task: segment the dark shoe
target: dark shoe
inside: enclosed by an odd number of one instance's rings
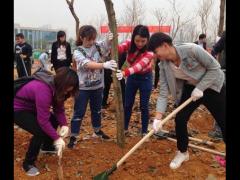
[[[36,168],[34,164],[29,164],[25,162],[23,164],[23,168],[27,175],[30,176],[35,176],[40,174],[39,170]]]
[[[72,136],[71,135],[70,140],[68,146],[67,144],[68,148],[72,149],[76,143],[76,137]]]
[[[54,145],[53,145],[46,147],[47,146],[42,146],[40,150],[40,153],[44,153],[55,154],[57,153],[57,151]]]
[[[222,139],[223,137],[222,138],[222,133],[220,131],[212,130],[214,131],[210,131],[208,134],[209,137],[215,139]]]
[[[101,137],[99,138],[103,139],[107,140],[111,138],[105,134],[102,130],[97,131],[99,132],[94,132],[93,135],[93,137]]]

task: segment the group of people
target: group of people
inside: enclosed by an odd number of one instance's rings
[[[71,57],[71,50],[69,45],[66,41],[66,36],[64,32],[58,33],[57,42],[53,44],[52,49],[51,59],[56,74],[40,69],[32,75],[33,79],[18,89],[14,98],[14,118],[17,125],[34,135],[32,136],[23,164],[23,168],[29,176],[34,176],[40,173],[35,164],[40,149],[43,152],[57,152],[60,157],[66,145],[63,139],[70,133],[70,137],[67,147],[73,149],[77,142],[77,137],[80,133],[80,129],[86,110],[88,102],[90,103],[91,120],[93,131],[93,137],[101,138],[107,141],[110,137],[101,129],[101,113],[102,105],[107,105],[104,83],[104,73],[108,73],[115,77],[122,82],[124,114],[125,122],[124,127],[125,135],[129,136],[129,125],[136,94],[139,89],[140,99],[141,120],[142,124],[141,135],[144,136],[148,133],[149,117],[149,101],[153,86],[152,66],[155,60],[159,59],[158,68],[159,66],[160,87],[156,107],[156,114],[153,123],[153,128],[156,133],[162,128],[162,121],[168,102],[168,93],[174,97],[176,107],[190,97],[193,97],[193,101],[176,115],[175,122],[175,127],[177,139],[177,152],[170,164],[170,168],[175,169],[181,166],[181,164],[189,159],[188,149],[188,137],[187,124],[191,115],[200,104],[204,104],[214,117],[222,132],[225,143],[225,77],[220,65],[215,58],[201,47],[193,43],[185,43],[178,45],[173,45],[172,39],[169,35],[159,32],[150,36],[148,27],[143,25],[137,25],[132,32],[132,37],[118,45],[118,53],[123,60],[119,61],[110,58],[111,44],[113,37],[113,33],[108,33],[106,39],[102,41],[96,42],[97,32],[93,26],[89,25],[85,25],[79,28],[78,37],[76,41],[77,48]],[[69,128],[64,111],[64,101],[71,96],[75,98],[74,105],[74,111]],[[75,64],[74,68],[69,67],[73,58]],[[121,68],[125,60],[128,65],[125,69]],[[103,95],[105,95],[105,102],[103,102]],[[60,126],[59,132],[56,130]]]
[[[52,48],[51,50],[47,50],[47,49],[43,52],[41,54],[38,59],[39,59],[41,67],[47,70],[49,70],[49,58],[52,65],[51,69],[54,68],[55,72],[58,68],[63,67],[70,67],[72,62],[72,57],[71,48],[70,44],[66,41],[66,33],[63,31],[59,31],[57,34],[57,40],[52,44]],[[20,33],[16,34],[16,39],[15,52],[14,52],[16,65],[18,76],[19,78],[25,76],[30,76],[31,74],[32,62],[31,58],[32,54],[32,49],[31,45],[26,42],[23,33]]]

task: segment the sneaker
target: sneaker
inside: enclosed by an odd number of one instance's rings
[[[189,154],[188,152],[182,153],[179,151],[177,151],[177,153],[173,160],[171,161],[170,166],[171,169],[176,169],[180,167],[182,163],[182,162],[190,160],[189,159]]]
[[[42,146],[40,150],[40,153],[54,154],[57,154],[57,151],[54,145],[47,147],[46,146]]]
[[[210,131],[208,134],[209,137],[215,139],[222,139],[223,138],[222,135],[221,131],[220,131],[212,130],[214,131]]]
[[[105,139],[106,140],[111,138],[105,134],[104,133],[102,130],[97,131],[99,132],[94,132],[92,136],[92,137],[97,138],[95,137],[100,137],[101,139]]]
[[[76,137],[72,136],[71,135],[70,140],[68,146],[67,144],[68,148],[72,149],[76,143]]]
[[[40,174],[39,170],[35,167],[35,165],[28,164],[24,163],[23,166],[24,171],[25,171],[28,176],[36,176]]]

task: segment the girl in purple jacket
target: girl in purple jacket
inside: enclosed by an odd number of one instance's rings
[[[67,67],[62,67],[57,70],[58,71],[56,75],[54,75],[48,72],[41,71],[37,72],[33,75],[34,79],[29,82],[22,87],[18,90],[14,99],[14,121],[18,126],[32,134],[33,136],[30,141],[29,147],[23,162],[23,168],[28,176],[35,176],[39,174],[39,171],[34,164],[36,160],[39,153],[40,149],[44,152],[56,152],[60,157],[65,146],[65,143],[63,139],[68,133],[68,129],[66,117],[64,111],[64,102],[68,97],[76,95],[78,91],[79,87],[79,81],[76,72],[71,69]],[[57,127],[60,126],[60,130],[57,134]]]

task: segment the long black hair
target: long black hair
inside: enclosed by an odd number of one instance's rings
[[[60,38],[64,36],[66,37],[66,33],[63,31],[58,31],[57,36],[58,47],[60,47],[60,45],[62,45],[66,46],[67,42],[66,44],[66,38],[64,42],[62,42],[61,43]]]
[[[134,29],[132,34],[130,47],[128,53],[134,53],[137,49],[136,44],[135,46],[134,39],[137,34],[138,35],[143,38],[147,38],[147,39],[149,42],[150,34],[147,26],[141,25],[137,25]],[[146,51],[147,49],[147,44],[141,49],[140,50],[141,54],[142,53]]]

